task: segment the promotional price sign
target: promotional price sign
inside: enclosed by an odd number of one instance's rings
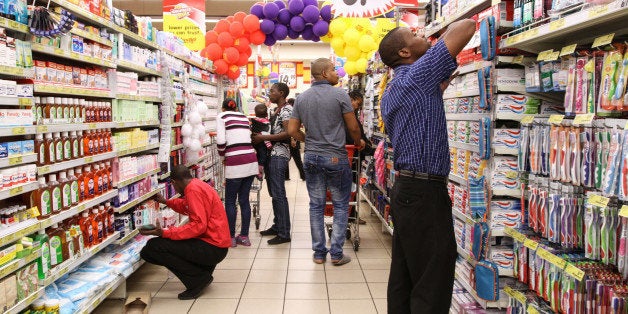
[[[395,1],[391,0],[332,0],[332,11],[335,17],[374,17],[386,14],[394,8]]]
[[[297,86],[297,81],[296,64],[291,62],[283,62],[279,64],[279,81],[284,83],[288,85],[290,88],[296,88]]]
[[[191,50],[198,51],[205,47],[205,36],[206,31],[205,22],[205,0],[163,0],[163,23],[164,31],[172,33],[183,40],[186,46]]]

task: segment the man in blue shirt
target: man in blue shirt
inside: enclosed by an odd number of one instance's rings
[[[394,167],[398,174],[391,195],[391,211],[394,227],[392,259],[388,288],[388,313],[448,313],[452,295],[455,261],[457,255],[454,234],[450,199],[447,190],[447,183],[450,167],[446,122],[442,96],[442,92],[457,66],[455,58],[472,37],[475,30],[475,20],[464,20],[451,24],[435,45],[431,47],[429,42],[423,37],[417,37],[407,28],[397,28],[390,31],[381,41],[379,51],[383,63],[394,69],[394,77],[388,84],[381,101],[381,108],[384,120],[394,151]]]

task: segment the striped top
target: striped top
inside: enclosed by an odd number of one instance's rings
[[[232,111],[227,111],[219,114],[216,119],[216,131],[217,129],[216,141],[219,155],[224,157],[225,171],[225,178],[230,179],[249,177],[258,174],[258,164],[256,154],[251,142],[251,133],[249,127],[249,119],[243,113]]]

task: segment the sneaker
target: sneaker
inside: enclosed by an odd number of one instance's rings
[[[269,229],[261,231],[260,234],[263,236],[267,236],[276,235],[278,234],[277,231],[271,228],[269,228]]]
[[[204,283],[200,284],[197,288],[188,289],[178,295],[178,299],[181,300],[189,300],[198,298],[206,287],[212,283],[214,278],[210,275],[209,280]]]
[[[236,243],[245,246],[251,246],[251,243],[248,236],[246,236],[238,235],[236,238]]]
[[[314,255],[313,258],[314,263],[318,264],[322,264],[325,263],[326,259],[327,258],[316,258]]]
[[[237,247],[237,242],[236,238],[231,238],[231,247],[233,248]]]
[[[283,238],[279,236],[277,236],[272,239],[271,239],[266,242],[270,245],[274,245],[286,243],[291,242],[291,239],[289,238]]]
[[[332,259],[332,265],[335,266],[340,266],[348,263],[352,260],[351,259],[349,256],[345,255],[343,255],[341,259],[337,260]]]

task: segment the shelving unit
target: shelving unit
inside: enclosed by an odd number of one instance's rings
[[[37,171],[39,175],[58,172],[64,170],[81,166],[95,162],[114,158],[117,155],[116,152],[108,152],[106,153],[84,157],[68,161],[55,163],[55,164],[38,167]]]
[[[371,202],[365,194],[360,190],[361,195],[361,199],[367,202],[367,203],[370,207],[373,213],[378,217],[380,221],[382,226],[382,230],[389,233],[392,237],[394,231],[393,230],[388,224],[384,218],[381,215],[377,209]]]
[[[161,192],[162,188],[161,188],[154,190],[145,194],[144,195],[129,202],[128,202],[120,207],[114,208],[115,212],[120,213],[122,213],[135,206],[149,199],[156,194]]]
[[[119,188],[133,183],[141,180],[155,174],[159,173],[160,169],[154,169],[152,170],[147,172],[133,177],[114,184],[115,187]]]

